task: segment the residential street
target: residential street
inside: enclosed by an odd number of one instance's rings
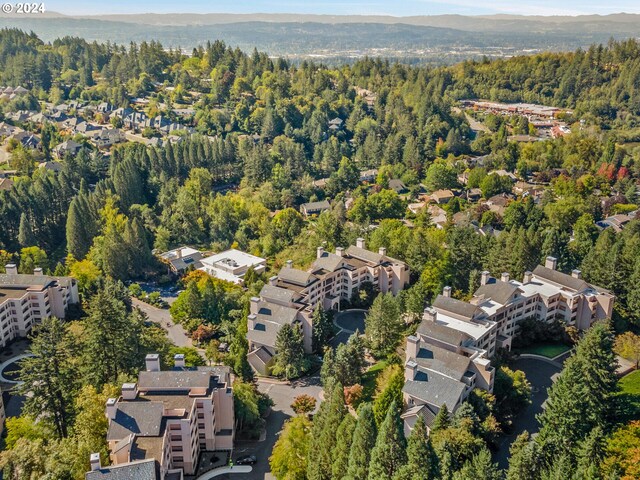
[[[182,326],[174,323],[168,310],[155,307],[150,305],[135,298],[132,298],[132,302],[134,306],[140,308],[143,312],[147,314],[149,320],[160,325],[163,329],[167,331],[168,337],[174,345],[181,347],[192,346],[192,341],[186,334]]]
[[[310,395],[317,399],[319,407],[321,387],[319,377],[315,376],[292,382],[291,385],[278,383],[263,379],[258,379],[258,387],[260,391],[268,394],[275,403],[267,420],[266,429],[266,439],[261,442],[241,442],[237,444],[233,454],[233,458],[245,455],[255,455],[258,460],[251,473],[240,475],[226,475],[218,478],[232,480],[236,479],[259,480],[275,480],[274,476],[269,472],[269,464],[268,460],[274,445],[286,419],[295,415],[290,406],[295,397],[304,394]]]

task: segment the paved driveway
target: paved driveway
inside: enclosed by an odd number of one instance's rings
[[[160,325],[167,333],[168,337],[173,344],[180,347],[191,347],[192,343],[191,339],[186,334],[184,329],[181,325],[174,323],[168,310],[166,309],[160,309],[132,297],[132,304],[147,314],[149,320]]]
[[[272,383],[267,380],[258,380],[258,387],[260,391],[268,394],[274,402],[270,415],[266,420],[266,439],[261,442],[238,442],[233,453],[234,459],[240,456],[253,454],[258,459],[251,473],[239,475],[226,475],[218,478],[231,480],[235,479],[260,480],[276,480],[270,472],[268,460],[285,420],[295,415],[290,406],[294,398],[302,394],[308,394],[317,399],[317,408],[320,402],[320,393],[322,389],[319,377],[310,377],[286,384]]]
[[[531,434],[538,432],[539,426],[535,416],[543,411],[542,405],[548,397],[547,390],[553,383],[552,377],[562,370],[550,362],[539,359],[531,358],[522,358],[515,361],[513,364],[513,370],[522,370],[525,374],[532,387],[532,402],[514,421],[514,432],[510,435],[503,437],[495,457],[502,469],[508,467],[509,449],[511,444],[519,434],[526,430]]]
[[[347,310],[347,311],[336,313],[334,320],[334,324],[343,331],[350,333],[354,333],[357,329],[361,335],[363,334],[365,329],[365,322],[366,310]]]

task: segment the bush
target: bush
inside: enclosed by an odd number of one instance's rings
[[[571,345],[571,341],[563,323],[558,320],[548,323],[531,318],[527,318],[518,323],[519,329],[518,334],[514,337],[512,347],[516,349],[529,347],[534,344],[545,343],[554,343]]]

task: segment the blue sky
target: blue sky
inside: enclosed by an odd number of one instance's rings
[[[456,14],[474,15],[500,13],[532,15],[558,15],[603,14],[623,12],[632,13],[640,13],[640,2],[636,0],[613,0],[607,3],[600,0],[495,0],[485,1],[463,0],[442,1],[414,0],[283,0],[101,0],[44,0],[47,10],[72,15],[111,13],[142,13],[146,12],[163,13],[304,13],[349,15],[368,14],[379,14],[399,16],[419,15]]]

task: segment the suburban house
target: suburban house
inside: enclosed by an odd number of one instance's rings
[[[430,199],[434,202],[438,204],[445,204],[455,197],[454,193],[451,190],[445,189],[443,190],[439,190],[435,191],[430,195]]]
[[[173,370],[161,371],[159,354],[149,354],[146,358],[146,370],[139,373],[137,383],[127,383],[122,386],[122,395],[118,398],[109,398],[106,404],[106,415],[109,423],[107,437],[112,467],[101,468],[99,457],[92,456],[91,471],[86,474],[86,480],[103,479],[182,479],[184,475],[193,475],[196,471],[200,453],[204,451],[231,450],[233,446],[235,427],[233,394],[231,387],[231,375],[229,367],[223,366],[191,368],[185,367],[183,354],[176,355]]]
[[[182,246],[164,253],[159,254],[160,259],[166,263],[170,271],[176,274],[182,274],[188,267],[192,266],[197,269],[201,267],[202,253],[199,251],[190,247]]]
[[[76,280],[70,277],[55,277],[44,275],[41,268],[36,268],[33,274],[18,274],[16,264],[7,264],[5,274],[0,274],[0,349],[16,338],[26,337],[34,326],[46,318],[53,316],[60,318],[65,318],[69,305],[79,303],[78,289]]]
[[[331,206],[328,200],[323,200],[323,201],[304,203],[300,205],[300,210],[303,215],[307,217],[314,215],[318,215],[325,211],[330,210]]]
[[[199,260],[202,266],[199,269],[214,277],[237,284],[242,284],[244,276],[249,269],[253,268],[257,274],[265,271],[266,267],[266,259],[261,258],[235,249],[231,249]]]
[[[364,239],[359,238],[355,245],[347,248],[337,247],[335,253],[328,252],[322,247],[318,247],[316,259],[308,270],[295,269],[289,260],[276,276],[272,277],[262,290],[259,297],[252,298],[250,314],[248,318],[249,362],[256,371],[263,375],[267,375],[273,357],[276,353],[275,342],[278,331],[285,324],[299,325],[303,332],[305,352],[310,353],[312,348],[312,314],[317,305],[326,310],[340,310],[340,300],[349,300],[355,291],[368,282],[377,290],[397,295],[409,282],[409,268],[405,263],[387,256],[386,249],[382,248],[376,253],[366,249]]]
[[[588,329],[595,321],[611,317],[615,298],[610,292],[582,281],[580,272],[575,270],[569,275],[556,271],[556,258],[548,257],[544,266],[537,266],[533,272],[526,272],[522,282],[511,280],[508,273],[503,273],[500,280],[491,277],[488,271],[482,272],[481,285],[468,303],[452,298],[450,287],[445,287],[443,294],[438,296],[431,306],[425,309],[423,319],[414,336],[407,337],[404,396],[409,409],[403,414],[405,429],[410,431],[418,417],[422,416],[428,426],[444,403],[453,412],[463,402],[474,387],[492,391],[494,369],[489,364],[498,347],[510,349],[520,321],[529,318],[545,322],[559,321],[582,330]]]

